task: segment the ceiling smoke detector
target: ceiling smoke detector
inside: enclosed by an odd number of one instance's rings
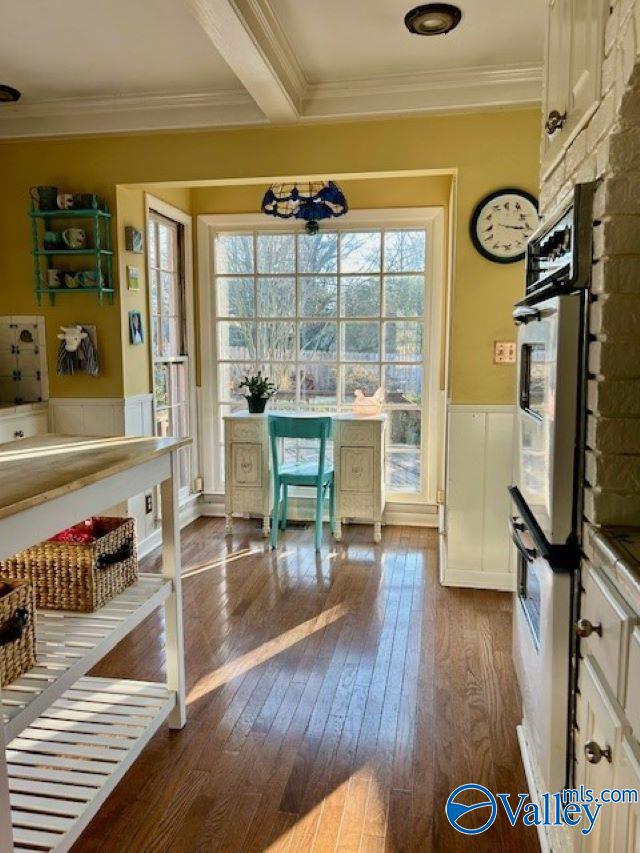
[[[20,99],[21,95],[20,91],[8,85],[0,84],[0,103],[9,103],[16,102]]]
[[[445,3],[430,3],[416,7],[407,13],[404,20],[407,28],[411,33],[423,36],[430,36],[448,33],[458,25],[462,16],[461,10],[456,6]]]

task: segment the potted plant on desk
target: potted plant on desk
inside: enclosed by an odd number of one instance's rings
[[[277,391],[275,384],[270,381],[267,376],[263,376],[260,370],[256,374],[250,377],[246,375],[240,383],[238,387],[247,389],[246,397],[250,413],[263,413],[268,401]]]

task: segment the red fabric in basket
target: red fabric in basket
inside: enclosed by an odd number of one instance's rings
[[[122,524],[123,519],[117,518],[106,518],[92,517],[78,524],[59,532],[47,541],[66,542],[76,544],[90,544]]]

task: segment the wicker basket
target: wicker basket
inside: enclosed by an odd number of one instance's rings
[[[35,610],[34,591],[30,584],[24,581],[6,580],[0,583],[0,685],[4,686],[12,682],[36,663]]]
[[[85,544],[48,540],[19,553],[0,563],[0,577],[31,581],[35,590],[36,607],[41,608],[85,612],[91,612],[99,608],[137,580],[138,575],[134,519],[100,518],[94,520],[97,534],[95,541]]]

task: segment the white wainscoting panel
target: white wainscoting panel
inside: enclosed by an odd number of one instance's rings
[[[512,406],[476,406],[450,405],[448,411],[448,428],[446,504],[446,529],[441,542],[441,580],[444,585],[509,590],[514,589],[513,559],[511,542],[508,533],[508,522],[510,503],[507,488],[512,483],[512,453],[514,410]]]

